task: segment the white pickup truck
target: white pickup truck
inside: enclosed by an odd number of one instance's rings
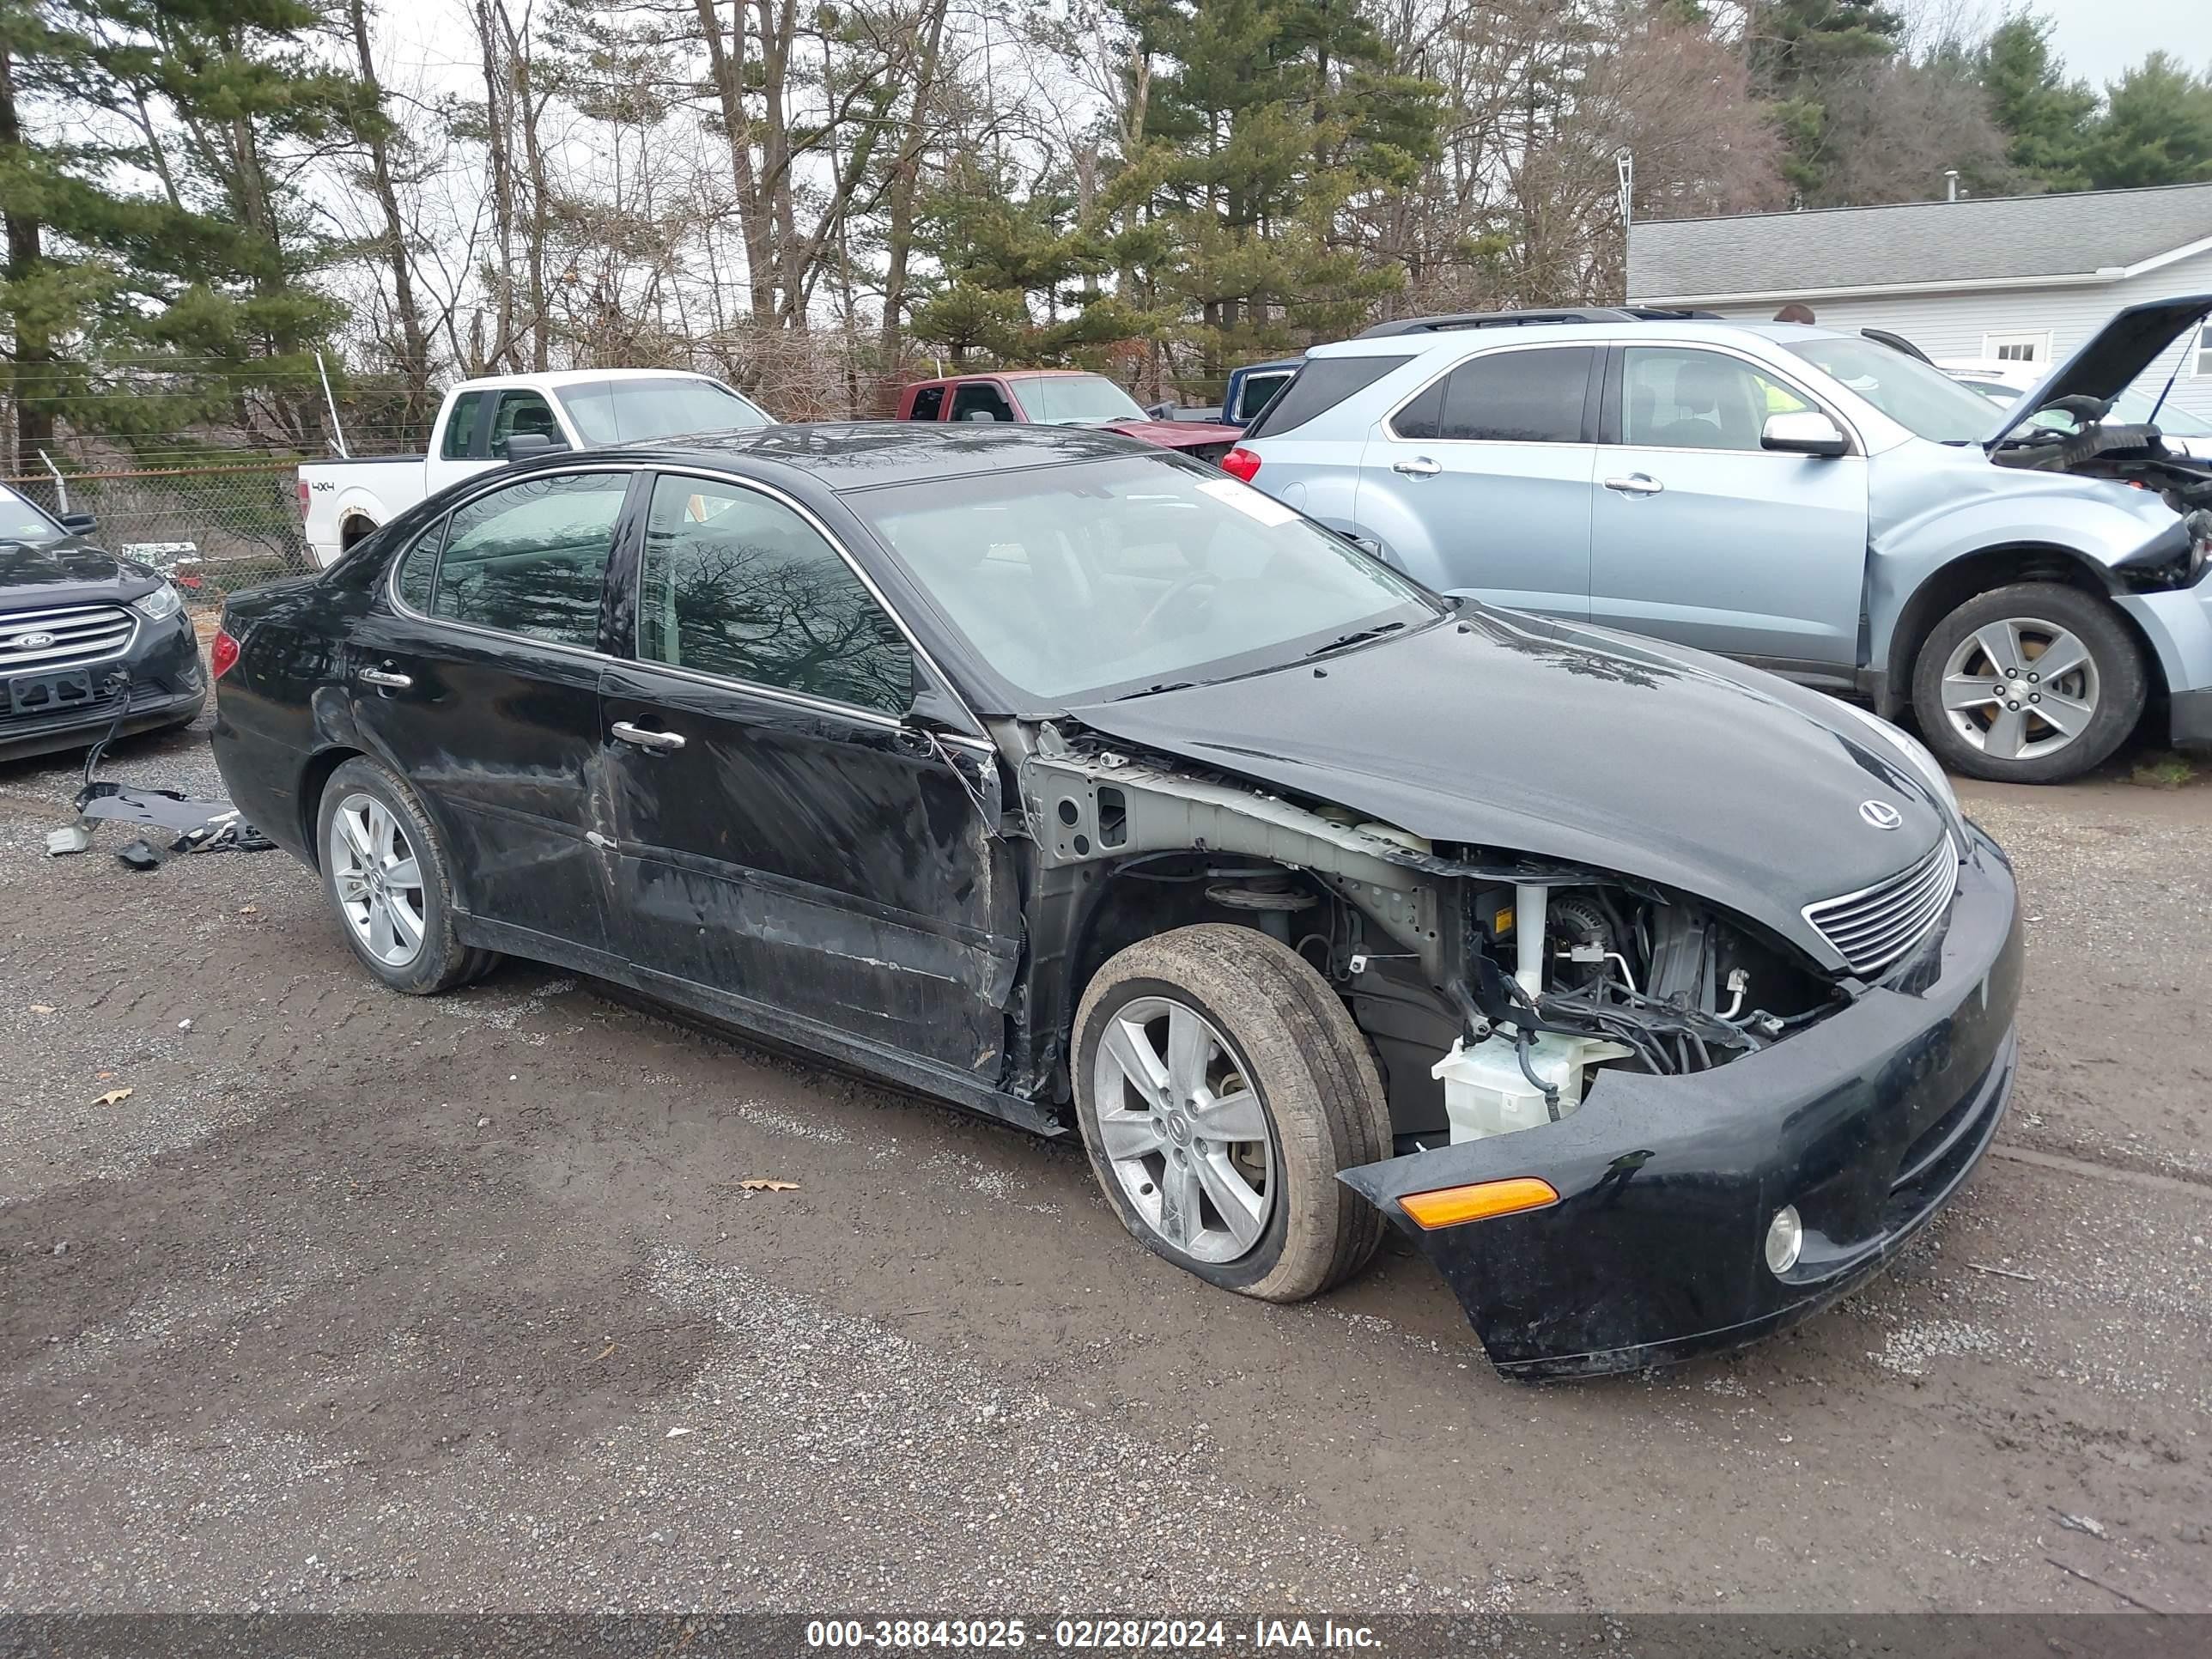
[[[298,491],[306,537],[319,565],[327,567],[374,528],[453,482],[527,456],[773,423],[773,417],[720,381],[684,370],[595,369],[480,378],[465,381],[447,396],[436,418],[428,453],[307,463],[299,469]]]

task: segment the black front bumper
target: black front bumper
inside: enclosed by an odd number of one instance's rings
[[[207,689],[196,635],[187,615],[180,612],[160,622],[140,623],[125,655],[86,666],[97,692],[92,701],[55,714],[23,718],[11,715],[5,675],[0,675],[0,762],[91,745],[114,726],[119,705],[125,709],[117,735],[120,737],[189,722],[204,707]],[[127,687],[111,686],[106,682],[119,670],[131,677]]]
[[[2001,851],[1975,830],[1949,915],[1923,948],[1838,1014],[1712,1072],[1673,1078],[1615,1071],[1599,1074],[1582,1107],[1559,1123],[1357,1167],[1340,1176],[1407,1233],[1446,1277],[1500,1373],[1525,1377],[1624,1372],[1746,1342],[1819,1310],[1871,1275],[1911,1239],[1957,1188],[1992,1140],[2013,1081],[2023,947],[2014,884]],[[1529,1175],[1549,1181],[1560,1201],[1540,1209],[1426,1231],[1412,1223],[1396,1200],[1407,1194]],[[1779,1278],[1766,1267],[1763,1241],[1776,1210],[1796,1206],[1805,1227],[1801,1260]]]

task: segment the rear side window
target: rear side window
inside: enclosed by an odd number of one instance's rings
[[[486,393],[473,393],[458,399],[454,405],[444,434],[441,454],[446,459],[459,459],[470,458]]]
[[[398,597],[410,609],[427,615],[432,608],[433,587],[439,554],[448,520],[441,517],[414,540],[404,556],[398,585]]]
[[[997,386],[989,382],[969,382],[958,386],[954,392],[951,418],[955,421],[1013,422],[1016,417],[1010,402]]]
[[[1596,354],[1594,347],[1577,346],[1496,352],[1470,360],[1426,389],[1391,419],[1391,429],[1400,439],[1558,443],[1583,441],[1584,407]]]
[[[917,391],[908,420],[937,422],[942,415],[945,388],[939,385],[922,387]]]
[[[1279,435],[1308,422],[1412,360],[1411,355],[1351,356],[1309,359],[1256,421],[1244,431],[1246,439]]]
[[[447,620],[585,649],[596,648],[602,589],[617,517],[630,477],[626,472],[537,476],[495,490],[455,510],[437,572],[430,614]]]
[[[1249,375],[1240,383],[1237,408],[1228,413],[1231,421],[1250,422],[1257,418],[1292,377],[1295,370],[1279,373]]]
[[[913,697],[911,650],[896,627],[835,548],[797,512],[770,497],[727,483],[665,474],[656,481],[639,585],[637,651],[641,659],[896,714],[905,711]]]

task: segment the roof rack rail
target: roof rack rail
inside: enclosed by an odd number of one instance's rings
[[[1652,307],[1626,307],[1534,309],[1449,314],[1400,319],[1372,325],[1352,337],[1373,338],[1458,330],[1563,324],[1658,320],[1720,319],[1715,312]]]

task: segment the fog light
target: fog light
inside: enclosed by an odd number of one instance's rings
[[[1765,1260],[1771,1271],[1778,1277],[1786,1273],[1797,1263],[1802,1249],[1803,1235],[1800,1217],[1793,1206],[1785,1206],[1775,1213],[1770,1224],[1765,1240]]]

